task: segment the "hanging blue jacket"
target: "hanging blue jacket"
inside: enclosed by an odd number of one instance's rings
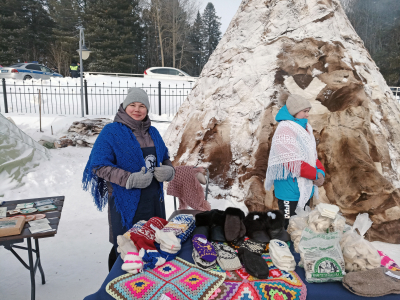
[[[293,178],[290,174],[286,180],[274,180],[274,189],[275,197],[281,200],[288,201],[298,201],[300,197],[300,193],[297,181],[297,178]],[[301,126],[306,130],[308,119],[297,119],[292,116],[285,105],[279,111],[275,119],[278,122],[284,121],[286,120],[295,122]],[[325,177],[325,173],[321,170],[317,168],[316,178],[319,172]],[[314,195],[314,185],[313,188],[310,198]]]

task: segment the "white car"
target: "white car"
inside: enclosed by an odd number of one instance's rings
[[[42,65],[35,63],[18,63],[9,67],[5,67],[1,68],[0,73],[0,78],[13,79],[27,80],[34,79],[41,79],[46,80],[56,78],[63,78],[63,76],[59,74],[54,72],[48,68]]]
[[[144,76],[146,78],[160,79],[171,80],[180,80],[185,81],[194,82],[199,78],[197,77],[193,77],[182,71],[178,69],[169,67],[153,67],[146,70],[145,69]]]

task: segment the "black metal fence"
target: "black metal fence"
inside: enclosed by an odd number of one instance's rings
[[[50,80],[42,81],[15,81],[11,84],[2,79],[2,101],[0,100],[0,112],[11,113],[34,113],[39,112],[39,105],[43,114],[74,115],[81,115],[81,111],[82,107],[80,82],[73,83],[57,81],[56,84]],[[150,85],[146,86],[142,84],[137,85],[136,82],[122,81],[98,84],[98,83],[88,84],[88,80],[84,80],[83,90],[84,110],[84,115],[114,115],[125,98],[127,92],[130,87],[139,87],[146,91],[149,97],[150,105],[150,113],[161,115],[165,114],[169,116],[173,116],[190,93],[192,88],[192,83],[186,83],[171,85],[164,85],[160,82],[154,86]]]

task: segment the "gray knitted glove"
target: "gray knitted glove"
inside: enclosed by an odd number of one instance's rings
[[[168,182],[172,180],[174,177],[175,173],[175,169],[172,167],[166,165],[162,165],[160,162],[160,167],[155,167],[154,171],[154,175],[157,180],[157,181],[161,182],[168,181]]]
[[[131,174],[128,178],[128,179],[126,183],[126,189],[139,188],[145,188],[149,186],[153,178],[153,173],[151,172],[146,172],[146,171],[145,167],[142,167],[141,171],[134,173]]]
[[[314,184],[318,187],[322,186],[324,182],[325,178],[324,177],[321,173],[318,173],[318,179],[316,180],[314,180]]]

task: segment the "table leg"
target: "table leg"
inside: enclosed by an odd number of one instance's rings
[[[40,256],[39,245],[38,239],[35,238],[35,243],[36,255],[36,259],[38,262],[39,272],[40,270],[42,280],[42,284],[46,284],[44,272],[41,264],[41,260]]]
[[[31,281],[31,300],[35,300],[35,275],[33,259],[32,250],[32,248],[31,237],[27,238],[28,252],[29,262],[29,266]]]

